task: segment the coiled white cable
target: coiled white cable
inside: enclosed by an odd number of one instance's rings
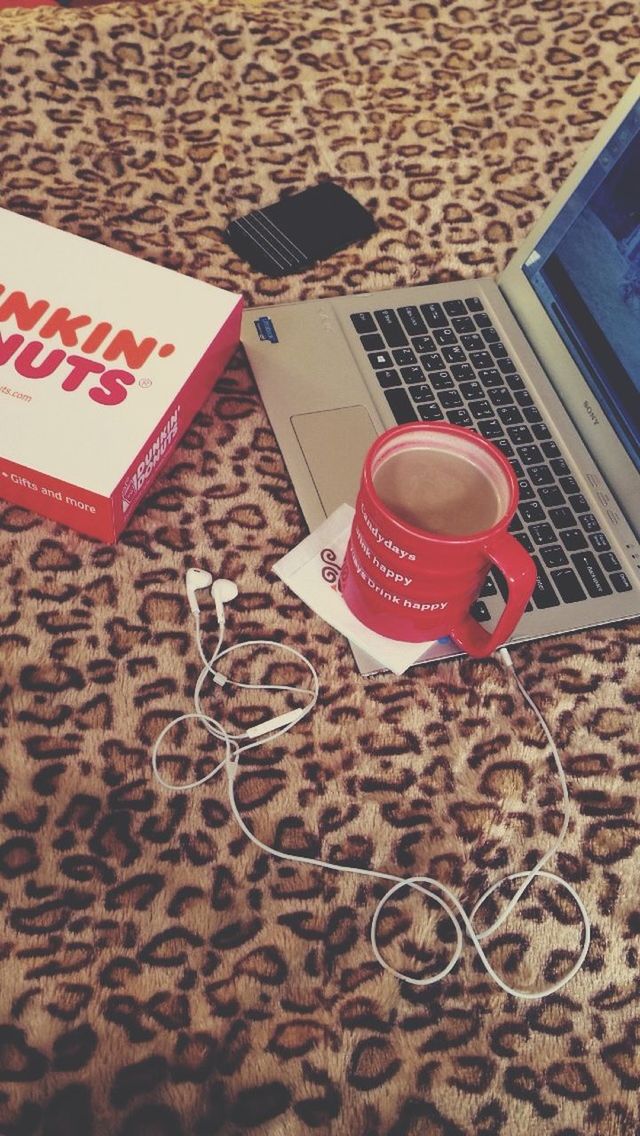
[[[569,824],[569,795],[565,776],[555,742],[541,713],[522,685],[506,648],[500,648],[498,655],[513,677],[522,695],[540,723],[551,749],[562,792],[564,814],[560,832],[549,848],[531,870],[517,872],[501,877],[484,892],[468,915],[453,891],[436,879],[425,875],[406,878],[376,870],[327,862],[318,858],[281,851],[266,844],[253,834],[241,816],[235,796],[234,785],[242,754],[284,734],[312,711],[318,701],[319,681],[315,668],[302,653],[287,644],[266,640],[252,640],[222,649],[224,626],[219,628],[215,650],[208,661],[202,648],[199,613],[194,611],[198,650],[204,665],[198,677],[194,693],[195,711],[176,717],[166,725],[156,739],[152,752],[152,772],[163,788],[179,792],[191,790],[208,782],[222,769],[226,769],[230,807],[239,827],[251,842],[264,852],[283,860],[393,883],[374,910],[370,932],[372,950],[380,965],[399,979],[417,986],[431,985],[443,979],[454,968],[462,953],[465,932],[490,976],[504,992],[517,998],[533,1000],[551,995],[562,989],[581,969],[589,949],[591,932],[590,920],[582,900],[572,885],[544,867],[561,846]],[[574,965],[556,982],[539,990],[518,989],[505,981],[492,966],[482,944],[507,920],[526,891],[537,878],[545,879],[567,891],[578,907],[583,925],[582,944]],[[457,940],[449,961],[438,973],[424,977],[415,977],[395,969],[382,957],[376,937],[380,915],[390,899],[405,886],[416,890],[437,904],[452,922]],[[244,689],[269,690],[298,694],[308,699],[302,707],[234,735],[230,734],[219,721],[203,712],[201,701],[202,686],[208,675],[218,687],[228,684]],[[224,757],[205,775],[187,784],[173,784],[162,777],[157,766],[161,742],[176,725],[191,719],[199,721],[211,735],[224,744]],[[278,649],[295,657],[307,667],[311,676],[311,687],[241,683],[225,677],[214,665],[235,652],[254,646]],[[504,883],[521,880],[515,893],[492,924],[480,932],[475,929],[475,918],[490,898]]]

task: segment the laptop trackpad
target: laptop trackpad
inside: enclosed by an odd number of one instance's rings
[[[354,504],[358,491],[363,460],[367,451],[379,432],[374,425],[366,408],[362,404],[325,411],[318,411],[292,416],[291,422],[311,474],[316,490],[327,516],[343,503]]]

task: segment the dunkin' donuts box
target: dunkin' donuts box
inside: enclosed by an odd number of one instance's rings
[[[0,496],[106,542],[114,542],[201,405],[239,341],[242,297],[110,248],[0,209]]]

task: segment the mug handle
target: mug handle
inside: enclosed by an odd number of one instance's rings
[[[535,586],[537,575],[536,567],[530,556],[515,537],[506,531],[498,535],[486,548],[487,555],[494,565],[500,569],[508,584],[508,594],[502,614],[493,632],[488,632],[468,613],[452,635],[456,642],[470,655],[477,657],[487,656],[507,641],[523,614]]]

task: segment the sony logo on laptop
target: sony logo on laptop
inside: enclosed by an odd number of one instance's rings
[[[589,416],[595,425],[597,426],[600,424],[600,420],[597,416],[590,403],[586,400],[584,400],[583,404]]]

